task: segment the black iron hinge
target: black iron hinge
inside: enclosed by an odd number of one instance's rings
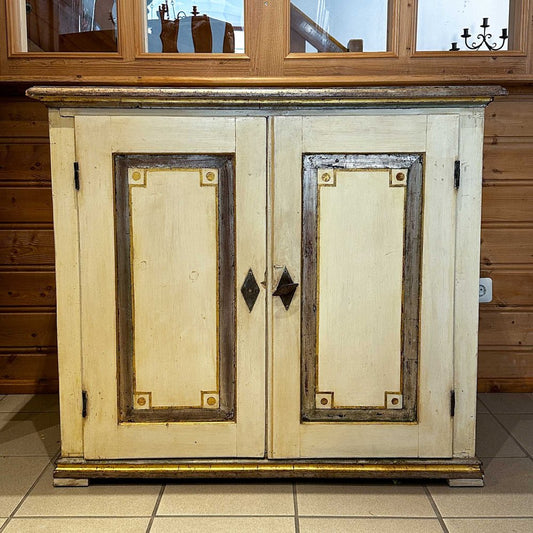
[[[456,401],[455,392],[453,389],[450,393],[450,416],[453,417],[454,417],[455,413],[455,409]]]
[[[80,190],[79,171],[79,166],[78,162],[74,162],[74,182],[75,188],[76,190]]]
[[[82,391],[82,418],[86,418],[87,416],[87,393],[86,391]]]
[[[461,169],[461,163],[458,159],[456,162],[455,160],[454,175],[454,185],[455,189],[458,189],[460,185]]]

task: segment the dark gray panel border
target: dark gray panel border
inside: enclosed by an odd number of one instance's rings
[[[151,154],[114,154],[115,200],[115,238],[116,262],[118,397],[119,422],[168,422],[191,421],[219,421],[236,420],[235,394],[236,334],[235,227],[235,191],[234,154],[171,154],[167,155]],[[219,409],[197,408],[165,408],[137,410],[133,408],[134,379],[133,364],[133,344],[132,291],[131,282],[128,168],[217,168],[219,172],[218,191],[218,303],[219,387]]]
[[[423,154],[303,154],[302,206],[302,246],[301,359],[301,419],[305,422],[417,422],[417,396],[418,380],[420,285],[423,196]],[[316,311],[318,307],[317,290],[317,237],[318,193],[317,168],[352,169],[408,169],[405,214],[402,317],[401,390],[403,397],[403,409],[350,408],[346,409],[316,409],[315,404],[316,385],[317,325]]]

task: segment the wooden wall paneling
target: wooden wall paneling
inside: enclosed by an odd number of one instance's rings
[[[480,326],[479,345],[485,347],[492,346],[533,346],[533,313],[528,310],[522,310],[516,311],[507,309],[503,310],[484,309],[480,314]]]
[[[533,389],[533,377],[522,377],[518,379],[510,378],[512,379],[497,377],[495,378],[478,378],[478,392],[524,393],[530,393]]]
[[[1,142],[0,138],[0,186],[17,185],[37,185],[50,186],[50,148],[48,140],[44,139],[40,142],[31,142],[27,143],[23,142]]]
[[[487,138],[484,147],[484,153],[483,176],[484,181],[523,180],[533,180],[533,138],[509,138],[495,136],[491,138]]]
[[[55,347],[52,347],[50,352],[38,353],[27,353],[23,352],[5,353],[0,353],[0,390],[5,394],[30,393],[43,393],[54,392],[58,387],[57,362],[57,356]]]
[[[487,107],[486,114],[486,118],[485,137],[533,137],[533,95],[515,96],[511,95],[507,97],[496,97],[494,101]]]
[[[57,366],[55,296],[54,256],[47,110],[44,106],[36,104],[13,91],[11,95],[0,97],[0,393],[56,392],[58,385]]]
[[[40,103],[23,97],[19,98],[0,98],[0,136],[7,138],[26,138],[31,137],[48,138],[48,119],[46,107]]]
[[[499,349],[480,347],[479,357],[483,364],[480,365],[478,376],[480,380],[491,380],[496,381],[499,379],[511,380],[530,379],[533,375],[533,349],[529,347],[522,348],[518,347],[511,347]]]
[[[23,266],[30,266],[28,265],[40,266],[44,265],[53,267],[54,261],[53,229],[0,229],[0,265]]]
[[[482,266],[481,271],[481,277],[490,277],[493,281],[493,300],[491,304],[482,304],[485,310],[489,305],[501,308],[504,307],[510,307],[531,306],[533,301],[533,269],[514,270],[502,268],[487,268]]]
[[[0,286],[0,307],[55,307],[55,277],[54,272],[14,271],[2,271],[0,275],[2,282]]]
[[[522,227],[496,227],[482,228],[481,245],[481,263],[482,267],[488,267],[498,265],[520,264],[521,265],[533,263],[533,226],[526,225]]]
[[[0,219],[4,223],[11,223],[15,224],[26,223],[52,223],[52,195],[51,188],[4,187],[0,196]]]
[[[56,321],[55,310],[45,312],[0,312],[0,346],[14,348],[40,348],[54,346],[56,345],[55,325]]]
[[[533,181],[522,183],[507,182],[503,181],[494,183],[486,183],[483,189],[484,221],[487,228],[490,223],[509,223],[533,222]]]
[[[493,302],[480,304],[478,387],[480,391],[522,392],[533,390],[533,147],[533,91],[525,89],[511,92],[508,98],[498,98],[488,108],[485,147],[482,230],[481,276],[493,278]]]

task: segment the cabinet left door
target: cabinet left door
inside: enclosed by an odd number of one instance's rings
[[[87,395],[87,412],[84,427],[84,455],[85,459],[191,457],[263,457],[265,448],[265,295],[261,284],[265,270],[266,120],[262,118],[164,116],[141,114],[79,115],[75,117],[76,158],[79,166],[80,185],[78,204],[80,243],[81,327],[83,382]]]

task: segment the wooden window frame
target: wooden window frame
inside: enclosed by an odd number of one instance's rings
[[[131,9],[131,0],[117,0],[118,24],[118,52],[23,52],[25,33],[20,21],[26,14],[21,12],[22,0],[3,0],[0,5],[0,64],[0,82],[65,82],[154,85],[260,85],[321,86],[367,84],[395,85],[399,84],[464,83],[525,83],[533,81],[533,0],[511,0],[511,24],[520,26],[512,46],[517,50],[466,52],[416,51],[416,18],[419,0],[389,0],[389,50],[385,52],[339,53],[290,53],[289,0],[277,1],[245,0],[245,54],[167,54],[146,52],[144,48],[144,1],[137,0],[136,9]]]

